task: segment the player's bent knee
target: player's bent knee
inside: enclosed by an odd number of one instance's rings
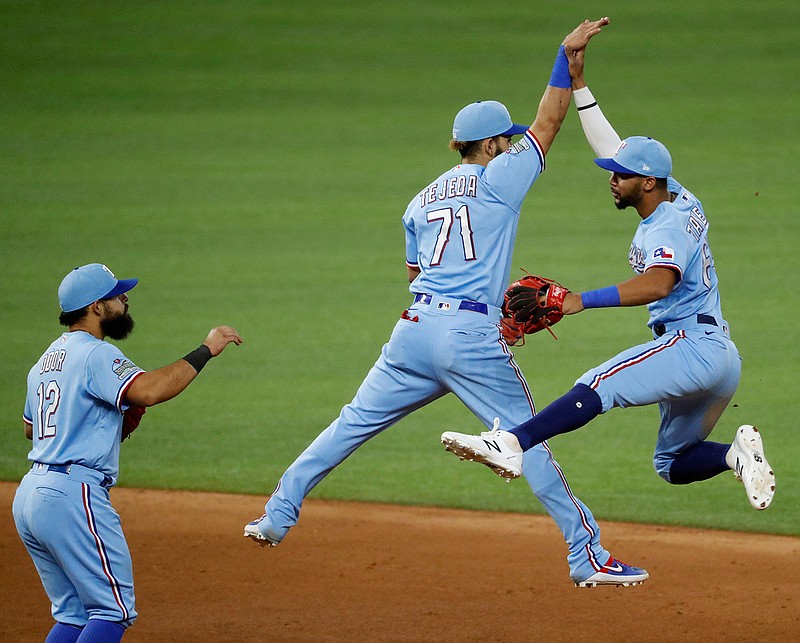
[[[655,472],[664,480],[670,484],[674,484],[670,476],[670,470],[673,460],[656,457],[653,461]]]

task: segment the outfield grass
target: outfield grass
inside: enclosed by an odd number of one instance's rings
[[[185,395],[148,412],[136,437],[123,446],[121,485],[268,493],[286,466],[350,400],[408,301],[400,215],[417,190],[457,160],[446,148],[453,115],[462,105],[479,98],[503,99],[518,122],[532,120],[560,38],[584,17],[595,17],[597,3],[373,2],[157,2],[0,2],[0,288],[2,336],[0,347],[0,479],[21,477],[28,445],[20,432],[25,373],[58,331],[55,288],[69,268],[92,261],[106,262],[120,276],[141,278],[130,302],[138,328],[122,349],[144,368],[156,368],[190,351],[213,325],[229,323],[239,328],[246,342],[213,362]],[[654,474],[650,461],[658,417],[656,408],[613,411],[586,428],[550,443],[576,492],[600,518],[800,534],[800,447],[794,436],[794,409],[798,377],[798,240],[796,104],[800,95],[800,55],[791,47],[798,24],[795,2],[773,1],[769,10],[744,0],[727,1],[724,12],[686,0],[637,6],[617,0],[602,6],[614,23],[590,46],[586,78],[621,135],[649,134],[665,142],[673,154],[676,177],[702,198],[712,225],[710,236],[722,284],[723,308],[745,362],[741,389],[711,438],[726,442],[741,422],[761,425],[780,486],[773,507],[763,514],[752,511],[731,475],[686,487],[669,487]],[[632,211],[617,213],[572,112],[548,157],[548,168],[524,206],[514,263],[583,290],[628,278],[627,251],[637,221]],[[443,428],[479,429],[476,421],[455,399],[445,399],[411,416],[358,451],[314,492],[314,496],[537,512],[542,510],[522,482],[504,486],[485,469],[460,463],[437,444]],[[516,353],[541,407],[566,390],[583,371],[631,344],[647,339],[645,310],[604,310],[562,321],[558,343],[539,335]]]

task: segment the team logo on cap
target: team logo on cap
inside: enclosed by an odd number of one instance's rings
[[[114,274],[106,265],[102,264],[101,265],[103,270],[107,272],[111,277],[116,279],[116,278]]]

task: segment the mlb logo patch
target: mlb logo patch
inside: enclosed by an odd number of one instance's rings
[[[653,254],[653,257],[657,259],[674,259],[674,250],[671,248],[662,246],[656,249]]]
[[[440,310],[444,310],[446,311],[450,309],[450,303],[448,302],[439,302],[436,307]]]

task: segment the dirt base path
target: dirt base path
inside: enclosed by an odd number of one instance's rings
[[[641,587],[576,589],[569,580],[564,542],[548,517],[337,502],[307,501],[299,524],[278,548],[263,549],[242,537],[242,525],[261,511],[262,497],[127,489],[111,491],[132,551],[139,618],[124,638],[124,642],[401,641],[704,641],[800,641],[800,539],[796,538],[602,522],[603,541],[620,559],[648,568],[652,577]],[[31,561],[15,531],[10,509],[16,484],[0,482],[0,499],[4,508],[0,520],[0,641],[43,641],[50,627],[49,605]]]

